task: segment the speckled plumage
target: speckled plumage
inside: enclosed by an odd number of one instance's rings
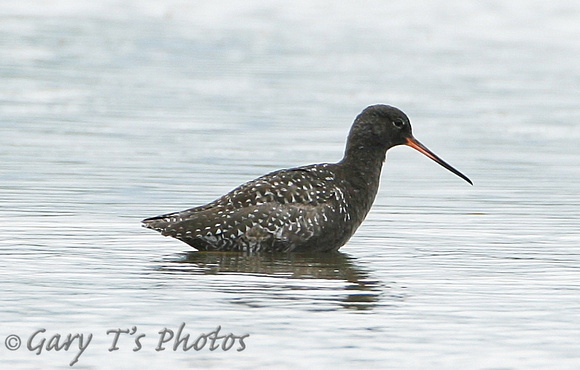
[[[424,147],[416,148],[418,142],[412,137],[410,124],[406,115],[396,108],[384,105],[375,105],[367,108],[357,117],[350,132],[344,158],[336,164],[320,164],[276,171],[246,183],[218,199],[206,205],[143,220],[144,226],[158,231],[166,236],[172,236],[200,250],[247,251],[323,251],[336,250],[347,242],[365,218],[372,205],[378,189],[380,174],[387,150],[392,146],[406,144],[422,151]],[[469,180],[430,152],[424,153],[465,179]]]

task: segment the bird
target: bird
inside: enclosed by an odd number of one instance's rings
[[[323,252],[336,251],[348,241],[366,217],[371,208],[378,191],[381,172],[387,151],[394,146],[406,145],[417,150],[472,185],[472,180],[451,166],[414,138],[409,118],[398,108],[382,104],[368,106],[356,117],[348,135],[344,156],[339,162],[309,165],[272,172],[245,183],[219,198],[207,204],[181,211],[144,219],[143,226],[184,242],[200,251],[279,252]]]

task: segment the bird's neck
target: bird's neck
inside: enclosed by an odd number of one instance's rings
[[[376,148],[362,147],[358,148],[348,147],[344,157],[338,164],[347,180],[355,191],[353,195],[360,199],[359,201],[370,209],[379,187],[380,175],[386,154],[386,150],[381,148]]]
[[[344,157],[340,163],[341,163],[343,167],[364,177],[379,177],[386,157],[386,149],[384,148],[371,146],[371,147],[364,146],[347,146]]]

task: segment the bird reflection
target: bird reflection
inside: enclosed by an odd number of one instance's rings
[[[288,279],[289,283],[303,280],[307,281],[301,290],[329,289],[326,285],[323,289],[312,284],[312,280],[317,279],[332,281],[344,281],[346,286],[340,287],[341,291],[339,305],[344,308],[360,310],[372,309],[378,302],[384,290],[384,286],[378,281],[369,279],[369,272],[360,267],[356,259],[342,252],[306,254],[294,253],[259,253],[219,252],[198,252],[192,251],[173,256],[164,260],[162,265],[156,270],[167,273],[187,273],[197,275],[216,275],[235,274],[273,278]],[[241,294],[244,289],[242,282],[239,288]]]

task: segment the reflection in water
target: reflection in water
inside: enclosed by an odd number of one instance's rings
[[[369,273],[358,265],[355,258],[340,252],[311,254],[271,253],[260,254],[252,253],[226,252],[195,252],[191,251],[174,256],[163,261],[163,265],[156,270],[171,273],[186,273],[204,275],[230,275],[235,274],[271,278],[280,278],[292,282],[302,282],[301,287],[276,285],[276,289],[307,290],[313,290],[330,289],[326,286],[322,287],[314,282],[317,278],[327,281],[343,281],[349,284],[340,286],[340,297],[336,297],[335,287],[331,295],[338,300],[341,307],[353,309],[372,309],[378,302],[383,292],[382,283],[368,278]],[[244,291],[244,282],[240,282],[239,293]],[[261,291],[267,292],[268,288]]]

